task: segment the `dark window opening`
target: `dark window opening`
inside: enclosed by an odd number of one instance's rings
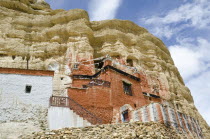
[[[128,66],[133,66],[133,60],[131,59],[127,59],[126,61]]]
[[[152,99],[150,96],[149,98],[150,102]]]
[[[124,93],[128,95],[132,96],[132,91],[131,84],[127,83],[123,81],[123,83]]]
[[[124,111],[122,113],[122,118],[123,122],[129,122],[129,115],[128,110]]]
[[[59,78],[62,80],[63,80],[63,77]]]
[[[135,109],[136,108],[136,104],[134,104]]]
[[[179,110],[179,106],[180,105],[176,104],[177,110]]]
[[[142,92],[143,94],[147,96],[147,93],[146,92]]]
[[[17,56],[12,56],[13,61],[16,57]]]
[[[30,85],[26,85],[25,89],[25,93],[31,93],[32,86]]]
[[[84,89],[88,88],[88,86],[86,85],[82,85]]]
[[[160,98],[161,97],[153,94],[149,94],[150,97],[156,98]]]
[[[97,69],[101,69],[103,67],[104,63],[102,60],[96,60],[98,61],[94,61],[95,68]]]

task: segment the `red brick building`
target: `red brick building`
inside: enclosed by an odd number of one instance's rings
[[[197,137],[202,138],[202,131],[197,120],[180,112],[179,112],[177,108],[172,108],[168,104],[166,100],[164,99],[168,92],[164,87],[159,81],[159,87],[153,86],[150,84],[148,80],[153,80],[145,75],[143,71],[139,72],[133,65],[133,61],[130,59],[125,60],[120,58],[119,56],[111,57],[107,56],[102,58],[92,59],[86,59],[80,58],[79,62],[72,63],[68,66],[72,67],[72,72],[71,76],[72,80],[72,83],[68,89],[69,107],[73,110],[79,115],[86,119],[93,124],[101,124],[126,122],[135,121],[140,121],[144,122],[155,121],[161,122],[174,127],[177,131],[181,131],[193,136]]]
[[[186,133],[191,137],[203,138],[201,129],[197,120],[179,111],[178,107],[166,101],[167,97],[170,95],[168,89],[157,79],[156,85],[151,83],[155,80],[151,76],[147,76],[143,71],[138,71],[135,67],[134,61],[130,59],[123,59],[118,56],[111,57],[107,56],[94,59],[91,57],[85,59],[84,57],[76,58],[77,62],[72,62],[68,65],[72,70],[71,74],[72,82],[68,88],[68,97],[53,96],[50,101],[50,105],[56,107],[68,107],[75,113],[91,124],[101,124],[116,123],[137,121],[148,122],[152,121],[157,122],[162,122],[167,126],[175,128],[177,131]]]
[[[77,102],[85,108],[101,119],[102,119],[103,123],[108,123],[126,121],[130,121],[132,116],[128,109],[120,113],[120,109],[123,105],[128,104],[133,108],[131,109],[137,109],[141,107],[150,104],[152,100],[152,102],[161,102],[160,98],[159,93],[148,89],[148,84],[143,74],[137,73],[130,74],[124,71],[122,67],[121,69],[115,67],[112,60],[108,59],[102,59],[97,61],[97,66],[95,74],[91,74],[93,70],[90,68],[86,69],[85,67],[90,65],[94,69],[93,64],[96,65],[93,61],[86,62],[82,62],[82,64],[75,65],[74,69],[72,73],[72,77],[73,81],[71,86],[68,90],[69,97]]]

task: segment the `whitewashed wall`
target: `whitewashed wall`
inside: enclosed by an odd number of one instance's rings
[[[73,113],[69,108],[61,107],[50,107],[48,110],[48,121],[49,129],[51,130],[55,129],[59,129],[67,127],[73,127],[73,120],[72,122],[73,117]]]
[[[47,120],[47,109],[49,106],[49,99],[52,94],[52,83],[53,77],[49,76],[37,76],[27,75],[7,74],[0,74],[0,123],[9,122],[24,122],[26,123],[30,121],[31,122],[36,126],[42,128],[46,128]],[[30,85],[32,86],[31,93],[25,93],[25,87],[26,85]]]
[[[67,127],[81,127],[90,126],[91,124],[87,121],[85,120],[81,117],[68,108],[62,107],[50,107],[48,110],[48,119],[49,129],[52,130],[59,129]]]

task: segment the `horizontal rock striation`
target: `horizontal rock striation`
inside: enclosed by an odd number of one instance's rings
[[[86,11],[80,9],[76,9],[67,11],[63,10],[52,10],[49,5],[42,0],[0,0],[0,59],[1,67],[39,69],[44,69],[55,70],[56,74],[54,80],[55,85],[54,90],[59,90],[55,93],[62,95],[62,90],[66,87],[62,84],[72,82],[68,79],[60,81],[60,77],[66,77],[67,72],[69,75],[68,68],[69,62],[75,62],[77,57],[92,57],[96,58],[108,54],[111,56],[115,56],[119,55],[124,59],[133,59],[135,67],[142,72],[144,71],[151,80],[150,81],[151,88],[156,85],[161,89],[167,91],[169,95],[163,98],[170,102],[173,107],[178,103],[180,111],[189,115],[200,121],[204,134],[208,134],[208,125],[199,113],[194,104],[190,91],[185,85],[181,76],[173,61],[167,48],[161,40],[151,34],[145,29],[137,25],[130,21],[113,19],[115,20],[93,21],[91,22]],[[72,55],[72,60],[69,59],[69,51]]]

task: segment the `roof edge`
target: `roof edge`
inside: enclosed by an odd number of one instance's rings
[[[0,67],[0,74],[14,74],[27,75],[42,76],[54,76],[54,71],[44,70],[40,70],[26,69],[10,68],[8,68]]]

